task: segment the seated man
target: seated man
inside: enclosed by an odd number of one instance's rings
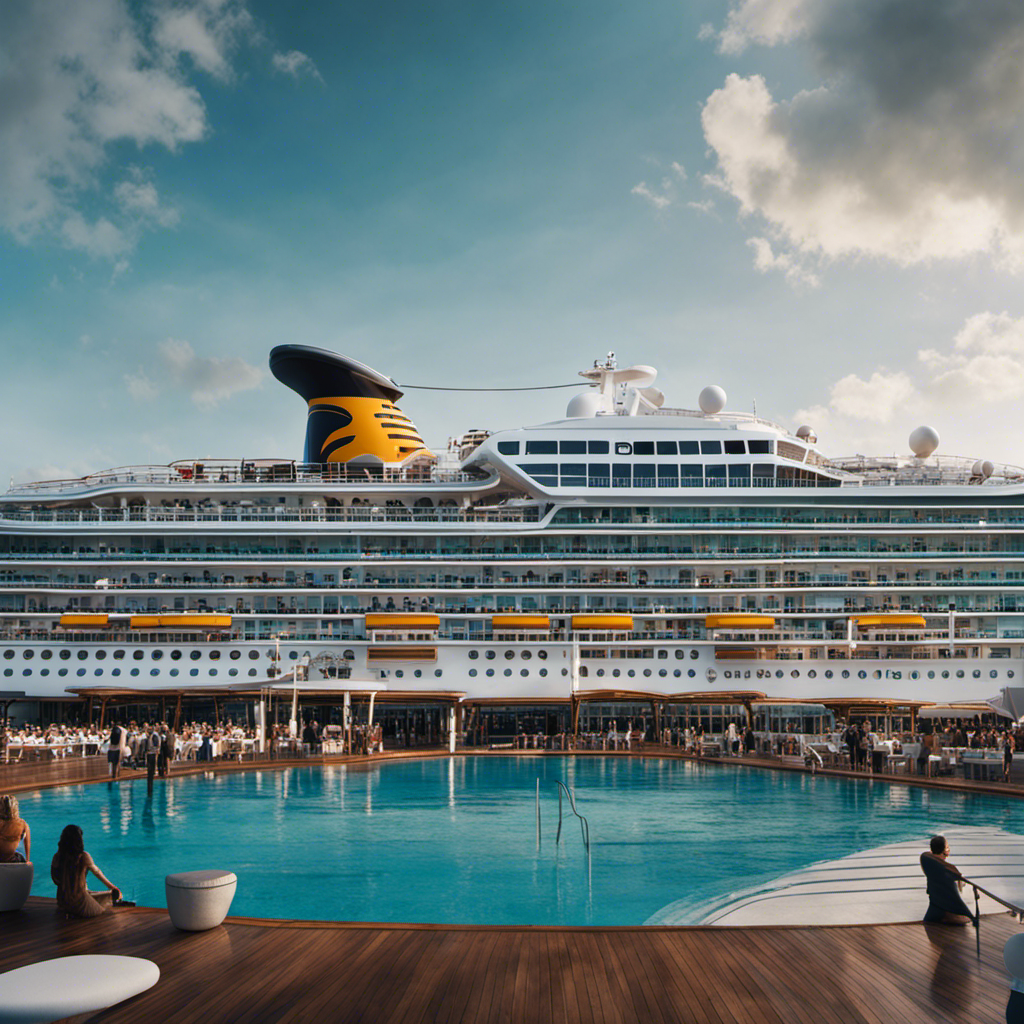
[[[923,920],[927,923],[938,923],[958,925],[976,924],[975,917],[960,896],[962,877],[957,869],[948,860],[950,849],[945,837],[937,835],[930,840],[930,852],[921,853],[920,863],[927,880],[927,891],[929,898],[929,907]]]

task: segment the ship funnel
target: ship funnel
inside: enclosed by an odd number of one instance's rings
[[[270,352],[270,369],[277,379],[298,393],[308,404],[307,425],[303,461],[307,463],[400,463],[417,454],[431,455],[411,420],[394,404],[403,394],[392,380],[356,360],[326,350],[300,345],[281,345]]]

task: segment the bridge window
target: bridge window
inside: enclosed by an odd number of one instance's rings
[[[593,454],[604,455],[609,454],[610,447],[608,441],[604,440],[591,440],[587,442],[587,449],[589,454]]]
[[[557,441],[551,440],[526,441],[526,455],[543,455],[557,454],[558,446]]]
[[[718,455],[722,453],[721,441],[700,441],[701,454],[708,455]]]
[[[497,444],[497,449],[500,454],[507,455],[518,455],[520,452],[520,442],[516,441],[499,441]]]
[[[560,454],[574,454],[572,455],[586,454],[587,448],[587,442],[583,440],[569,440],[559,442],[559,450]]]

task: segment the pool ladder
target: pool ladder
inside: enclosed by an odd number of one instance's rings
[[[560,840],[563,818],[563,809],[562,792],[564,791],[573,814],[579,819],[584,846],[589,857],[590,845],[589,824],[585,816],[581,815],[576,808],[574,794],[562,781],[556,779],[556,783],[559,788],[559,818],[556,836],[556,845]]]

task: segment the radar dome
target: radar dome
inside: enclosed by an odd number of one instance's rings
[[[727,399],[726,393],[721,387],[712,385],[704,388],[700,393],[698,401],[701,411],[710,415],[716,414],[722,411],[725,407]]]
[[[808,425],[801,425],[796,432],[796,436],[801,439],[813,444],[817,442],[817,437],[813,428]]]
[[[928,426],[920,426],[911,433],[909,439],[909,447],[917,458],[924,458],[930,455],[937,449],[940,440],[939,435],[934,429]]]
[[[602,400],[600,395],[594,391],[588,390],[575,395],[568,404],[566,412],[566,418],[593,418],[602,407]]]
[[[995,468],[994,464],[988,460],[982,461],[980,475],[986,479],[993,475]]]

